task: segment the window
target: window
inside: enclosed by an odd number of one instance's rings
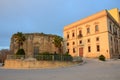
[[[115,31],[115,25],[113,25],[113,34]]]
[[[99,31],[98,25],[96,25],[95,28],[95,32]]]
[[[79,30],[79,34],[82,34],[82,32],[83,31]]]
[[[112,41],[112,35],[111,37],[111,43]]]
[[[73,48],[73,53],[75,53],[75,48]]]
[[[67,46],[69,46],[69,43],[67,43]]]
[[[111,53],[114,53],[113,48],[111,48]]]
[[[101,51],[100,50],[100,46],[99,45],[95,46],[97,47],[97,52]]]
[[[69,39],[69,34],[67,34],[67,39]]]
[[[80,40],[79,43],[82,44],[82,40]]]
[[[116,52],[118,52],[118,40],[116,40]]]
[[[82,36],[82,32],[83,31],[79,30],[78,38],[81,38]]]
[[[90,28],[88,26],[87,30],[87,34],[91,33],[90,32]]]
[[[117,32],[117,28],[115,28],[115,35],[117,36],[118,35]]]
[[[111,25],[112,25],[110,21],[110,30],[111,32],[112,30],[112,26]]]
[[[73,31],[72,36],[73,38],[75,36]]]
[[[113,39],[111,35],[111,47],[113,44]]]
[[[99,37],[96,37],[96,41],[99,41]]]
[[[91,48],[92,47],[88,46],[88,52],[91,52]]]
[[[67,49],[68,54],[69,53],[69,49]]]
[[[76,42],[73,42],[73,46],[75,43]]]
[[[90,43],[90,39],[88,39],[87,42]]]

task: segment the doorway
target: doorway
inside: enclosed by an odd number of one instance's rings
[[[83,57],[83,48],[79,48],[79,56]]]

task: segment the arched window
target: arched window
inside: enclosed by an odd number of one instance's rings
[[[73,38],[75,35],[73,31],[72,36]]]
[[[99,31],[99,29],[98,25],[95,25],[95,32]]]
[[[67,39],[69,39],[69,34],[67,34]]]
[[[90,32],[90,28],[88,26],[87,30],[87,34],[91,33]]]

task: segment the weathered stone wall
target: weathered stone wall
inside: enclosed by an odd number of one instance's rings
[[[13,60],[12,59],[10,60],[6,60],[5,63],[4,68],[13,69],[25,69],[34,68],[32,69],[37,68],[52,68],[63,67],[68,66],[79,63],[77,62],[69,62],[55,61],[39,61],[33,60],[35,61],[20,60],[21,59],[15,60],[17,59]]]
[[[53,42],[55,35],[48,34],[38,33],[31,33],[29,34],[24,34],[24,35],[26,39],[26,40],[23,45],[23,49],[25,50],[26,55],[32,55],[44,52],[47,52],[52,53],[57,52],[58,54],[58,49],[54,46]],[[18,45],[17,44],[14,40],[13,35],[11,39],[10,50],[15,54],[16,53],[18,49]]]

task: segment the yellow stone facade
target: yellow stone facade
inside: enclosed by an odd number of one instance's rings
[[[114,9],[110,10],[104,10],[92,15],[87,17],[83,19],[73,23],[66,26],[65,26],[63,31],[65,44],[66,52],[68,52],[73,56],[80,56],[84,57],[95,58],[101,55],[101,54],[105,56],[105,57],[109,59],[110,58],[117,58],[120,54],[120,23],[120,15],[115,16],[117,15],[115,14],[120,14],[118,10],[119,9]]]

